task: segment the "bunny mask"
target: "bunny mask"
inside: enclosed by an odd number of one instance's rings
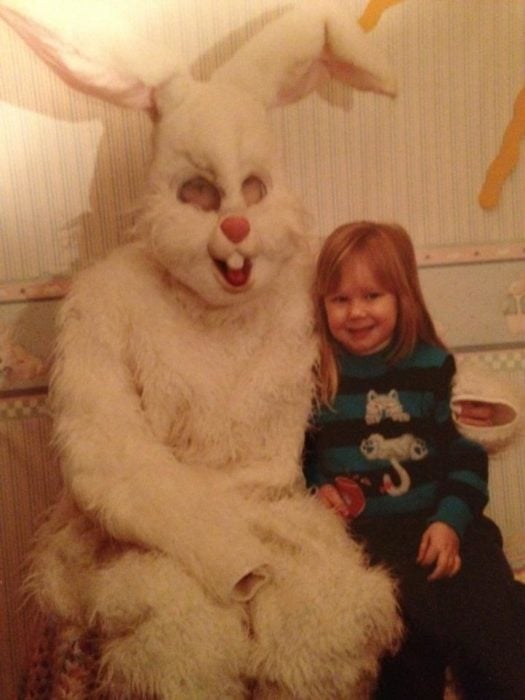
[[[209,305],[229,305],[247,301],[260,290],[268,286],[284,264],[302,247],[305,228],[302,211],[285,187],[275,156],[276,152],[264,109],[260,103],[233,86],[213,83],[205,86],[191,85],[186,96],[175,109],[171,109],[170,85],[158,95],[162,115],[158,130],[156,155],[153,162],[144,216],[139,224],[157,259],[164,264],[174,279],[184,284]]]
[[[153,161],[137,224],[137,238],[78,276],[62,308],[52,388],[56,438],[60,451],[66,492],[39,533],[29,583],[42,610],[101,639],[101,678],[114,698],[135,692],[166,699],[246,697],[250,686],[260,698],[366,697],[374,680],[380,655],[396,645],[400,630],[393,583],[382,570],[366,567],[362,552],[348,536],[340,520],[304,491],[300,455],[313,392],[311,369],[317,355],[308,290],[312,266],[302,209],[286,188],[266,115],[267,108],[297,100],[330,76],[359,88],[392,95],[392,81],[363,33],[336,3],[308,1],[266,26],[203,84],[157,60],[134,66],[108,48],[104,61],[82,53],[55,33],[2,5],[0,14],[70,85],[125,106],[147,110],[155,120]]]
[[[0,8],[1,15],[73,86],[122,105],[146,110],[156,117],[155,152],[139,229],[154,254],[174,277],[211,305],[226,305],[242,302],[270,282],[285,261],[295,253],[304,237],[305,225],[301,209],[286,188],[266,112],[269,107],[295,101],[332,76],[358,88],[393,95],[395,86],[380,58],[374,52],[356,23],[340,11],[336,3],[309,2],[267,26],[204,84],[193,80],[185,72],[172,68],[164,55],[155,56],[142,79],[130,74],[121,57],[113,57],[113,67],[104,66],[66,45],[58,36],[7,8]]]

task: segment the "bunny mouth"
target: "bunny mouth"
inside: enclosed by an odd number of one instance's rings
[[[221,278],[227,285],[227,287],[239,290],[247,285],[250,280],[250,276],[252,268],[252,263],[249,258],[245,258],[238,253],[234,253],[228,260],[213,259],[217,270],[219,271]]]

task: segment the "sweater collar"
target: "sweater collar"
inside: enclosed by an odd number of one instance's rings
[[[385,371],[388,367],[387,358],[390,350],[390,346],[384,348],[378,352],[363,356],[353,355],[349,353],[339,344],[336,352],[338,361],[340,364],[342,374],[357,374],[361,376],[371,376]]]

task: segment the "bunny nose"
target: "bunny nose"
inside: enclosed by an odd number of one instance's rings
[[[237,217],[231,216],[226,218],[221,222],[220,227],[225,236],[233,243],[237,243],[243,240],[250,232],[250,225],[247,219],[243,217]]]

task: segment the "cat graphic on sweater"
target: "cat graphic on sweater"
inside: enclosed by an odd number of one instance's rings
[[[373,433],[362,441],[360,448],[363,455],[370,460],[381,459],[388,460],[399,477],[399,483],[395,486],[389,474],[384,474],[382,482],[382,490],[392,496],[401,495],[409,490],[411,483],[410,476],[401,464],[403,460],[421,460],[429,453],[424,441],[409,433],[396,438],[387,439],[378,433]],[[371,389],[367,395],[365,421],[368,425],[377,424],[386,418],[396,422],[406,422],[410,420],[410,415],[404,410],[397,391],[393,389],[387,393],[381,394]]]
[[[398,437],[388,439],[378,433],[373,433],[362,441],[360,447],[362,454],[369,460],[383,459],[389,461],[399,478],[398,486],[394,484],[389,474],[384,474],[382,481],[382,490],[393,496],[402,495],[410,489],[411,481],[408,473],[401,463],[401,459],[414,461],[423,459],[429,453],[425,441],[409,433],[404,434]]]
[[[388,418],[400,422],[406,422],[410,420],[410,415],[404,411],[397,391],[393,389],[386,394],[380,394],[374,390],[370,390],[367,395],[367,399],[365,421],[368,425],[380,423],[383,419]]]

